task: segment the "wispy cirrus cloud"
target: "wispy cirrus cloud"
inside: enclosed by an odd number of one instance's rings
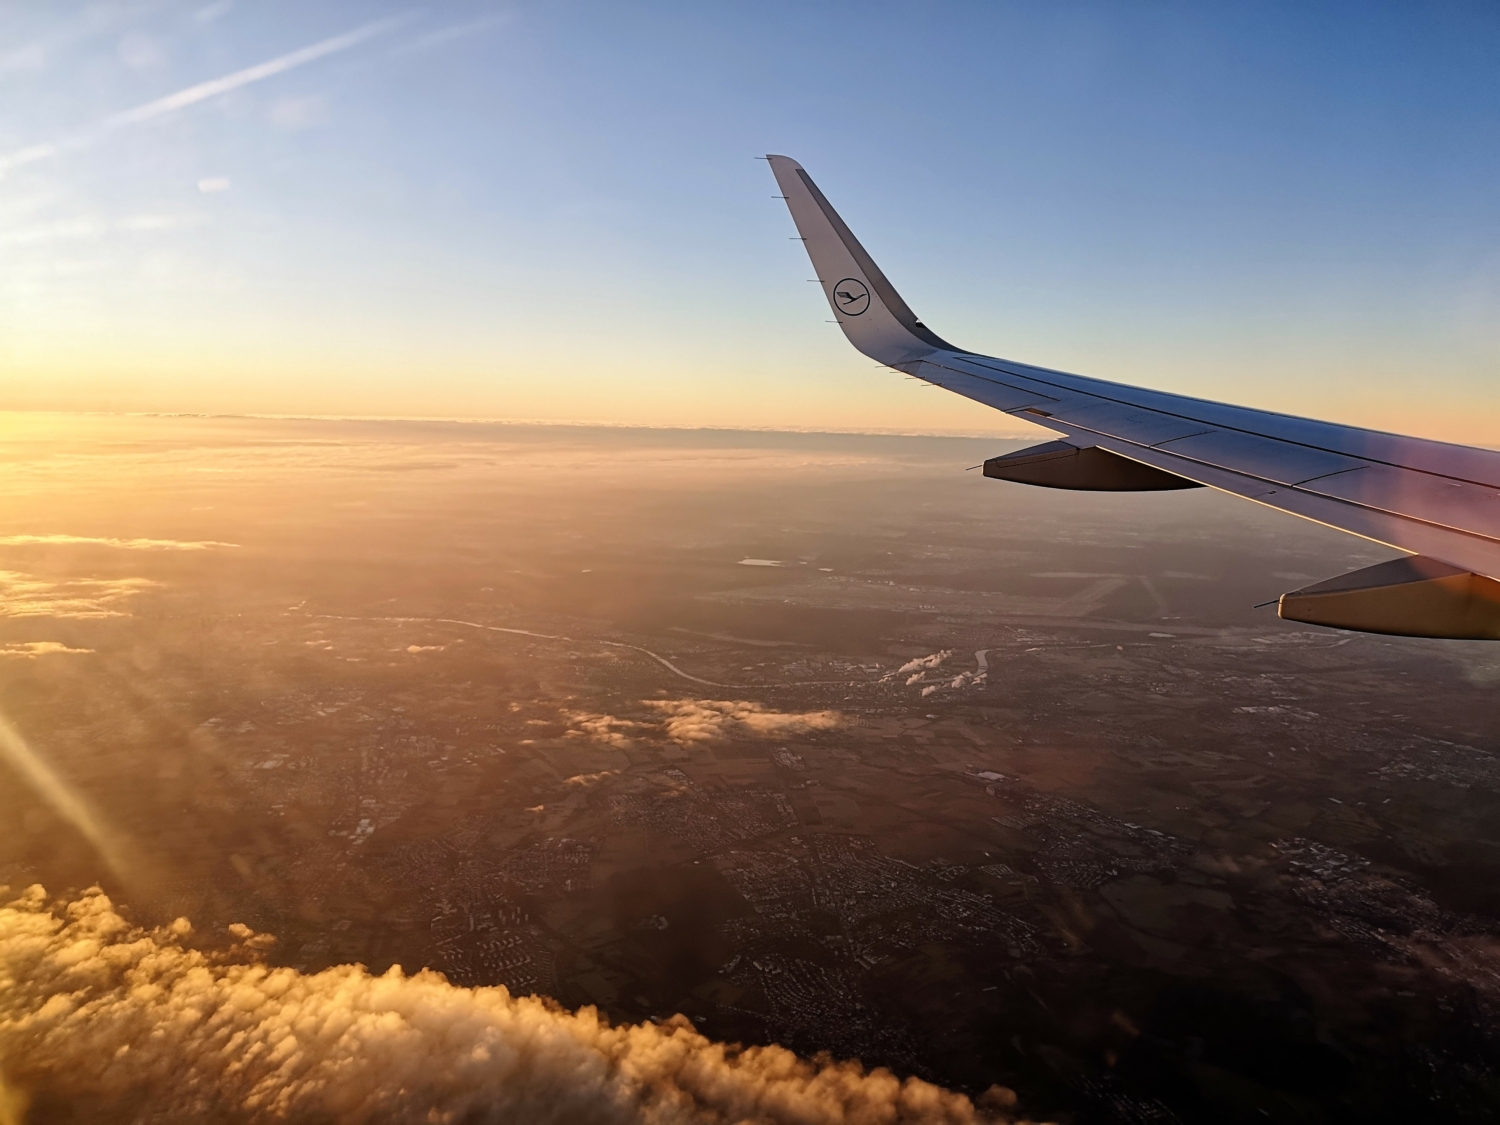
[[[349,48],[393,29],[410,17],[398,15],[371,22],[353,30],[216,79],[209,80],[105,119],[102,127],[109,128],[138,123],[173,112],[279,74]]]
[[[127,216],[111,223],[96,217],[82,217],[39,224],[0,232],[0,247],[25,247],[62,242],[89,242],[103,239],[113,232],[150,233],[191,229],[207,223],[206,215],[186,214],[144,214]]]
[[[0,174],[22,166],[87,147],[106,132],[151,120],[286,72],[350,48],[395,29],[411,17],[404,14],[383,18],[255,65],[186,88],[130,109],[111,115],[93,127],[67,137],[31,145],[0,155]]]
[[[12,73],[36,73],[44,71],[52,64],[55,56],[80,42],[99,35],[113,33],[124,25],[159,6],[158,0],[145,0],[141,2],[122,2],[116,1],[105,3],[91,3],[75,7],[77,12],[73,17],[65,19],[47,34],[27,44],[11,48],[0,54],[0,77]]]
[[[427,32],[391,50],[391,54],[398,55],[416,53],[452,42],[468,38],[476,34],[508,23],[511,18],[510,13],[493,13],[475,19],[443,26]]]
[[[197,10],[193,17],[195,21],[201,24],[210,23],[229,13],[233,7],[233,0],[217,0]]]

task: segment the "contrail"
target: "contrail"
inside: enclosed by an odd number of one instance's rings
[[[353,46],[391,30],[410,17],[404,14],[373,21],[350,31],[219,78],[203,82],[129,110],[108,117],[92,130],[59,141],[36,144],[0,156],[0,173],[68,151],[86,147],[103,131],[146,121],[279,74]]]
[[[392,29],[408,17],[396,16],[372,22],[345,34],[333,37],[226,76],[199,84],[106,119],[102,124],[107,128],[144,121],[281,73],[330,54],[343,50]]]

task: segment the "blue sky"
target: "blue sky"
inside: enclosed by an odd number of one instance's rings
[[[1016,432],[1010,419],[879,371],[847,347],[827,318],[760,154],[779,151],[800,159],[926,322],[963,346],[1098,376],[1454,440],[1500,444],[1500,80],[1500,9],[1493,4],[813,3],[291,3],[269,0],[73,4],[33,2],[0,8],[0,407],[535,418],[643,423]]]

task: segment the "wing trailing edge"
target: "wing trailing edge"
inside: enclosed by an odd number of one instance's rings
[[[786,156],[767,156],[835,319],[854,348],[880,363],[1062,435],[1065,439],[986,461],[985,476],[1052,488],[1098,491],[1161,491],[1207,486],[1395,548],[1411,556],[1288,593],[1278,603],[1283,618],[1345,629],[1415,636],[1500,640],[1500,452],[1363,429],[1135,387],[968,352],[938,337],[918,319],[801,166]]]

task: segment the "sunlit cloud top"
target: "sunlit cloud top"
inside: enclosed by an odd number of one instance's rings
[[[231,543],[212,541],[193,541],[168,539],[100,537],[93,537],[64,534],[18,534],[0,536],[0,546],[63,546],[70,545],[99,546],[131,550],[170,551],[194,551],[238,546]]]

